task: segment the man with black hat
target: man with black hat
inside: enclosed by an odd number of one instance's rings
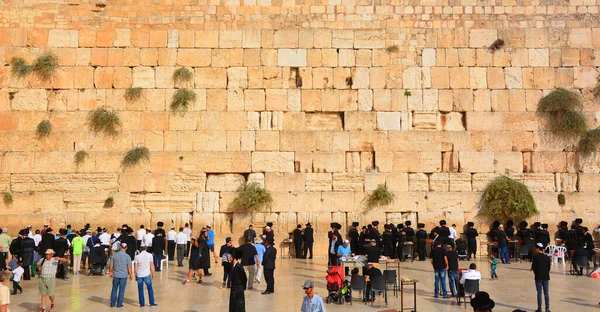
[[[329,224],[331,229],[328,233],[328,239],[330,240],[332,239],[332,235],[335,234],[341,245],[342,238],[339,232],[339,229],[341,229],[341,225],[339,223],[333,222]]]
[[[595,252],[594,251],[594,244],[592,235],[588,232],[588,228],[586,227],[581,227],[581,230],[583,238],[583,245],[588,251],[588,260],[591,261]]]
[[[33,263],[33,259],[34,259],[33,255],[35,247],[35,242],[31,237],[30,239],[27,235],[23,235],[23,238],[21,244],[20,257],[23,264],[22,266],[24,270],[24,280],[31,280],[31,269],[30,267]]]
[[[334,266],[338,265],[338,260],[337,253],[338,247],[342,245],[339,239],[338,238],[338,234],[334,232],[332,232],[329,241],[329,249],[328,247],[329,253],[329,260],[328,262],[330,266]]]
[[[441,243],[444,244],[449,244],[450,242],[449,238],[450,234],[450,230],[449,229],[446,225],[446,221],[444,220],[440,220],[439,223],[440,226],[437,228],[437,232],[439,236],[438,239],[441,239]]]
[[[406,237],[406,241],[409,242],[414,242],[415,231],[414,230],[411,226],[412,224],[410,220],[406,220],[408,221],[405,221],[405,226],[404,230]]]
[[[383,254],[385,256],[391,258],[394,254],[394,240],[393,235],[391,231],[390,225],[385,225],[384,228],[385,229],[383,235],[382,233]]]
[[[427,233],[424,229],[425,225],[422,223],[418,223],[418,229],[416,233],[415,234],[415,239],[417,243],[417,249],[419,256],[419,261],[425,261],[426,255],[426,247],[428,234]]]
[[[544,223],[545,224],[541,224],[541,228],[537,236],[537,243],[542,243],[542,244],[545,248],[550,242],[550,235],[548,231],[548,224]]]
[[[303,236],[304,246],[304,251],[303,258],[313,259],[313,251],[314,235],[314,231],[312,227],[310,222],[309,222],[305,225],[306,227],[304,230]],[[310,256],[307,255],[310,250]]]
[[[129,227],[127,227],[126,232],[128,234],[120,236],[122,242],[126,243],[127,245],[126,253],[130,256],[131,260],[132,261],[133,261],[135,257],[135,253],[137,249],[137,241],[135,236],[133,236],[133,229]]]
[[[537,293],[537,303],[538,307],[536,312],[542,312],[542,290],[543,290],[545,302],[545,311],[550,312],[549,307],[550,300],[548,290],[549,292],[549,285],[551,261],[550,257],[546,256],[543,252],[544,247],[541,243],[537,243],[535,247],[535,254],[532,260],[531,271],[533,271],[534,275]]]
[[[66,238],[67,229],[60,229],[59,234],[59,238],[54,241],[53,248],[57,257],[62,258],[68,258],[69,252],[70,242]],[[58,270],[57,276],[59,277],[62,275],[63,280],[68,280],[68,262],[64,262],[59,265]]]
[[[519,225],[520,225],[520,228],[516,235],[518,237],[520,245],[520,251],[519,251],[522,260],[529,258],[529,254],[531,250],[533,237],[532,238],[531,230],[527,227],[528,223],[525,221],[521,221]]]
[[[558,229],[555,239],[557,240],[557,244],[559,244],[564,245],[567,239],[568,233],[568,223],[565,221],[560,221],[558,225],[557,224]]]
[[[492,310],[495,306],[495,302],[494,301],[490,299],[489,294],[486,292],[477,292],[473,298],[471,299],[470,304],[473,309],[474,312],[492,312]]]
[[[229,302],[229,312],[234,312],[245,311],[245,299],[244,292],[246,288],[248,281],[245,271],[243,267],[238,261],[243,257],[243,253],[236,248],[232,248],[232,258],[231,283],[231,288]],[[250,237],[246,237],[246,241],[252,242],[252,239]]]
[[[152,249],[153,259],[155,270],[156,271],[161,271],[161,263],[163,256],[164,250],[165,252],[166,243],[164,235],[164,231],[165,230],[161,231],[156,230],[155,235],[152,239]]]
[[[157,233],[162,232],[162,236],[165,237],[166,237],[166,233],[164,229],[163,230],[164,222],[160,221],[158,222],[157,223],[157,229],[155,229],[154,234],[156,237],[157,235]],[[165,247],[166,249],[166,246]]]
[[[350,246],[352,253],[358,254],[359,250],[359,233],[358,229],[359,223],[357,222],[352,222],[352,224],[348,234],[349,239],[350,243]]]
[[[264,242],[266,249],[263,255],[262,265],[264,269],[264,273],[266,284],[266,290],[261,294],[270,294],[274,293],[274,275],[275,265],[277,254],[277,250],[272,244],[271,240],[267,239]]]
[[[293,232],[293,242],[294,242],[296,258],[302,258],[302,238],[303,240],[302,232],[302,225],[298,224],[296,229]]]
[[[367,226],[363,226],[361,231],[359,234],[359,253],[363,255],[366,251],[366,250],[370,245],[370,240]]]
[[[472,222],[468,222],[467,225],[467,230],[465,231],[465,235],[467,238],[468,253],[468,257],[471,258],[475,259],[476,258],[477,248],[477,242],[478,232],[474,227],[474,223]]]

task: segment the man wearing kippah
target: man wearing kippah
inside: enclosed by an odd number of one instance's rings
[[[127,282],[127,276],[131,280],[133,279],[132,266],[131,268],[132,261],[129,255],[125,252],[128,247],[128,243],[121,243],[119,252],[112,256],[110,260],[109,273],[109,277],[113,278],[111,295],[110,300],[110,307],[122,307],[123,305],[125,289]],[[116,295],[118,290],[118,296]]]

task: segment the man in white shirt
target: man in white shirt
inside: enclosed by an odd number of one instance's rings
[[[189,224],[187,223],[185,223],[185,227],[183,231],[183,233],[187,236],[186,247],[186,259],[190,249],[191,235],[192,231],[189,227]]]
[[[84,241],[84,245],[82,255],[82,267],[85,268],[87,259],[90,251],[90,247],[86,244],[88,244],[88,241],[91,237],[91,230],[88,229],[83,237],[82,237]],[[37,229],[36,232],[38,231]]]
[[[148,253],[152,254],[152,240],[155,236],[151,231],[150,229],[147,229],[147,232],[143,239],[142,245],[145,245]]]
[[[471,263],[469,267],[469,270],[465,271],[462,272],[462,276],[460,280],[460,283],[464,285],[466,279],[467,280],[481,280],[481,274],[480,272],[476,270],[476,265],[475,263]]]
[[[107,233],[107,229],[105,227],[102,231],[102,235],[101,233],[98,238],[100,240],[102,248],[107,249],[111,248],[110,247],[111,241],[110,243],[111,238],[110,234]]]
[[[33,235],[32,240],[33,238],[36,247],[38,246],[42,238],[40,234],[40,230],[38,229],[36,230],[35,231],[35,235]]]
[[[175,240],[177,233],[174,229],[175,229],[173,225],[170,230],[167,234],[168,246],[168,260],[174,260],[176,244]]]
[[[452,224],[450,228],[449,229],[450,235],[448,237],[450,241],[450,246],[451,244],[454,249],[454,241],[456,238],[457,237],[456,224]]]
[[[117,228],[115,232],[112,234],[111,239],[111,248],[112,252],[116,253],[117,252],[120,250],[120,245],[121,241],[117,239],[122,235],[121,230],[121,228]]]
[[[150,306],[157,306],[154,300],[154,294],[152,284],[152,279],[154,279],[154,273],[155,271],[153,263],[153,256],[146,251],[146,248],[143,244],[140,248],[141,252],[135,257],[134,264],[134,269],[136,276],[136,280],[138,284],[138,288],[139,302],[141,307],[144,307],[145,303],[144,296],[143,285],[145,284],[148,290]]]
[[[178,267],[183,267],[183,262],[185,252],[186,254],[187,248],[186,250],[187,237],[185,233],[184,234],[184,229],[180,227],[179,232],[176,236],[175,241],[177,245],[177,255]]]
[[[143,237],[146,235],[146,231],[144,227],[144,225],[140,225],[140,229],[136,232],[136,237],[138,249],[139,251],[139,246],[143,245],[142,244]]]

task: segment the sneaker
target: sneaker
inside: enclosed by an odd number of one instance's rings
[[[54,311],[55,309],[55,305],[53,302],[51,305],[50,311]]]
[[[190,281],[186,279],[187,280],[185,280],[181,283],[184,285],[189,285]]]
[[[198,280],[197,284],[201,284],[204,282],[201,280],[202,279]]]
[[[43,307],[42,312],[46,312],[48,311],[44,308]]]

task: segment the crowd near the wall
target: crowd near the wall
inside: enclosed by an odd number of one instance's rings
[[[149,306],[156,306],[152,284],[156,272],[160,272],[165,261],[176,261],[178,267],[182,267],[187,259],[188,273],[182,284],[187,285],[194,279],[198,285],[203,283],[203,276],[210,276],[211,262],[223,269],[222,287],[230,289],[230,311],[245,311],[245,290],[250,289],[264,277],[266,288],[262,294],[268,295],[275,292],[274,272],[277,253],[273,224],[268,222],[258,235],[252,224],[244,231],[240,246],[234,247],[234,239],[227,237],[217,254],[215,247],[215,234],[210,225],[206,225],[194,236],[188,223],[184,227],[165,229],[163,222],[158,222],[154,230],[141,226],[137,230],[125,224],[110,234],[106,228],[97,227],[94,231],[89,223],[79,230],[74,230],[70,225],[55,232],[51,224],[44,224],[42,229],[33,230],[30,225],[20,231],[14,240],[6,227],[0,231],[0,261],[4,268],[0,274],[0,307],[8,309],[10,295],[23,294],[22,280],[29,280],[37,275],[42,311],[54,311],[56,279],[68,280],[69,272],[112,276],[111,307],[122,307],[128,278],[137,280],[140,306],[145,306],[144,285],[148,292]],[[465,295],[465,283],[482,280],[475,263],[471,263],[468,270],[459,271],[459,261],[475,259],[479,250],[477,245],[479,233],[473,222],[468,222],[459,234],[455,224],[448,227],[445,220],[441,220],[438,226],[427,232],[421,222],[413,230],[411,220],[401,224],[385,224],[381,227],[377,220],[359,229],[359,223],[353,222],[346,234],[341,234],[342,224],[332,223],[328,234],[328,300],[332,299],[333,292],[349,286],[344,278],[329,280],[330,276],[364,277],[365,285],[363,301],[376,301],[370,282],[381,277],[380,261],[429,260],[433,266],[435,285],[434,296],[447,298]],[[538,294],[538,311],[542,311],[542,293],[545,310],[549,311],[548,283],[551,258],[564,247],[564,257],[571,260],[573,274],[582,275],[585,267],[589,275],[589,263],[594,255],[594,240],[588,229],[582,225],[582,219],[575,219],[569,229],[568,222],[562,221],[557,225],[553,243],[547,224],[519,222],[517,229],[512,219],[503,224],[495,220],[486,235],[487,259],[491,279],[498,278],[498,266],[509,264],[511,258],[531,262]],[[289,234],[287,241],[295,246],[293,252],[296,258],[313,259],[314,231],[311,224],[299,225]],[[322,298],[314,293],[314,282],[307,280],[303,285],[306,295],[301,306],[301,311],[325,311]],[[471,304],[476,311],[491,311],[495,305],[487,293],[476,292]],[[356,267],[350,272],[344,261],[364,260],[362,272]],[[12,282],[12,291],[7,285]],[[446,279],[450,289],[448,293]]]

